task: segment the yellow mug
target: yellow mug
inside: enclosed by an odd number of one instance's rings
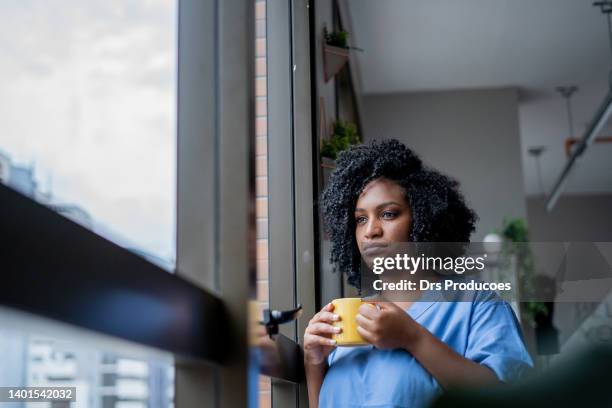
[[[334,326],[343,328],[342,329],[341,333],[335,334],[332,337],[336,342],[338,346],[360,346],[369,344],[362,337],[357,330],[358,325],[356,319],[356,317],[359,312],[359,308],[363,303],[370,304],[365,302],[360,298],[340,298],[332,301],[334,308],[333,313],[340,315],[340,321],[334,322]]]

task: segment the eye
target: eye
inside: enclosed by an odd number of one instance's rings
[[[383,219],[392,219],[396,217],[398,213],[390,211],[386,211],[382,213]]]
[[[362,216],[358,216],[360,217],[356,217],[355,221],[357,225],[358,224],[362,224],[366,221],[366,217]]]

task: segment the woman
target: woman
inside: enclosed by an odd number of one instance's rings
[[[332,325],[339,317],[333,313],[333,305],[328,304],[310,320],[304,336],[305,365],[310,407],[426,407],[441,390],[453,386],[491,384],[515,379],[533,364],[523,342],[519,326],[512,310],[506,302],[492,301],[496,294],[489,292],[476,292],[471,302],[450,302],[423,298],[416,301],[378,303],[378,309],[362,305],[357,316],[358,331],[370,346],[336,348],[332,335],[340,330]],[[369,264],[377,246],[401,242],[468,242],[477,217],[466,205],[457,188],[458,183],[423,165],[416,155],[395,139],[356,146],[340,154],[321,203],[327,230],[332,242],[331,260],[339,270],[347,273],[349,283],[359,288],[361,259]]]

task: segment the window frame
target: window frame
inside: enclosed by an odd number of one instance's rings
[[[310,6],[308,0],[267,0],[266,13],[267,28],[268,110],[268,161],[269,245],[270,307],[276,309],[289,309],[301,304],[303,308],[303,316],[296,322],[282,326],[280,332],[294,343],[298,352],[310,316],[314,315],[316,306],[315,275],[317,260],[315,241],[315,192],[314,185],[316,174],[313,161],[315,149],[312,131],[311,88],[311,73],[309,19]],[[298,384],[287,382],[288,378],[274,378],[272,384],[272,406],[307,406],[307,395],[305,382]],[[297,352],[290,358],[294,359],[292,366],[303,368],[302,354]]]

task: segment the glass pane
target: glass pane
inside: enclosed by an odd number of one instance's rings
[[[0,80],[0,181],[25,194],[107,238],[170,270],[175,266],[175,185],[177,2],[164,0],[132,1],[117,0],[63,1],[22,0],[0,2]]]

